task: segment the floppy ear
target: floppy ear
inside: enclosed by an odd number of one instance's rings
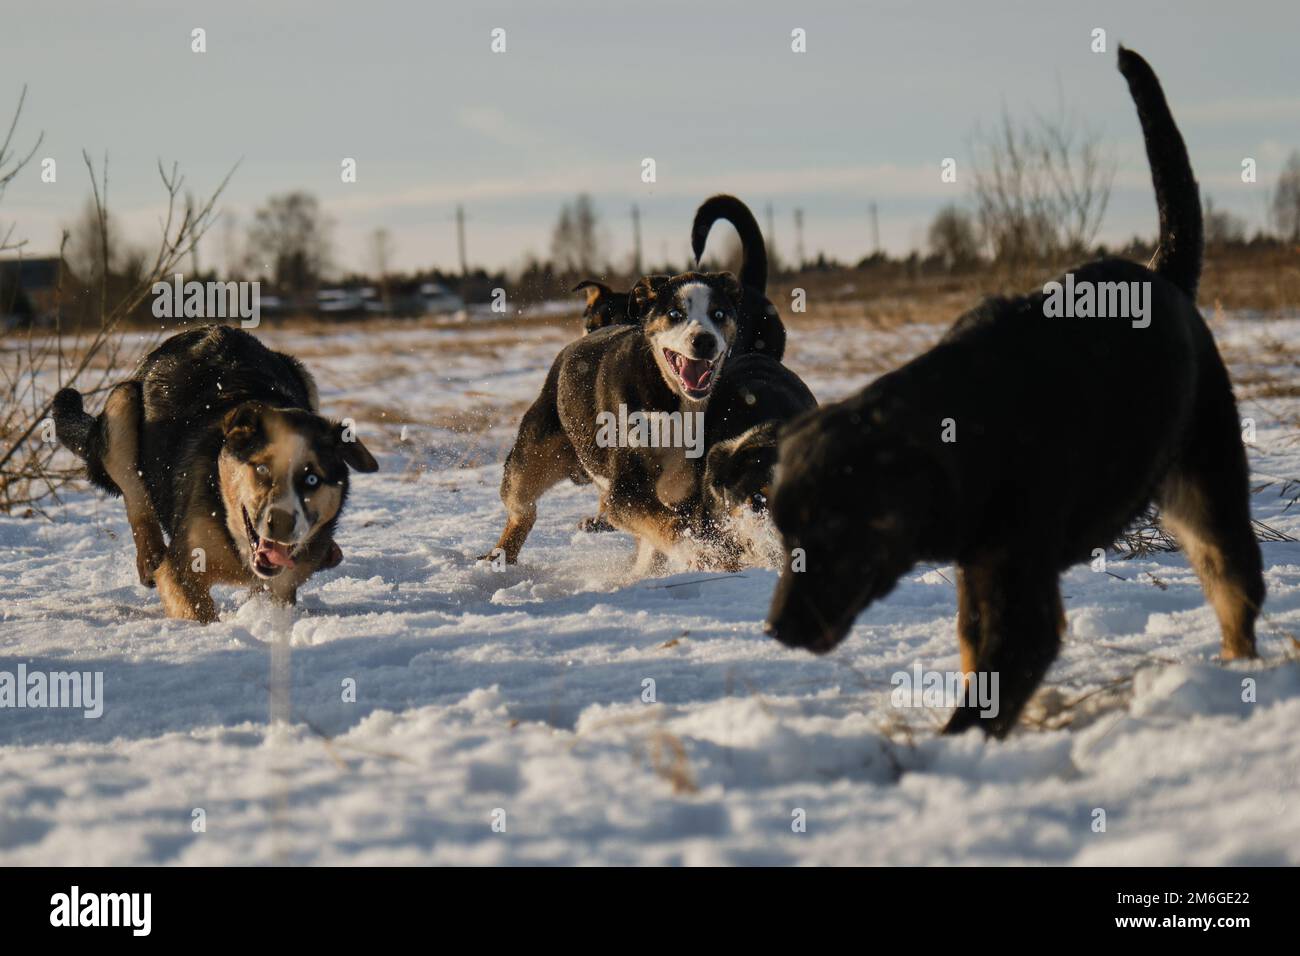
[[[378,463],[361,441],[352,431],[351,427],[338,422],[335,426],[335,435],[338,445],[338,452],[341,459],[354,470],[365,473],[372,473],[378,470]]]
[[[628,296],[628,317],[635,321],[640,321],[668,282],[672,277],[665,274],[656,274],[643,277],[634,285]]]
[[[245,448],[260,437],[262,432],[262,416],[267,407],[262,402],[250,401],[243,403],[227,412],[221,421],[225,444],[235,451]]]
[[[593,280],[584,280],[573,287],[572,292],[586,290],[587,308],[592,308],[602,297],[612,294],[612,289],[603,283]]]

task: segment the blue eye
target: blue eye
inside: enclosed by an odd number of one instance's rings
[[[305,479],[305,482],[308,487],[316,487],[319,483],[319,477],[313,473],[308,473]]]
[[[675,308],[668,311],[668,316],[673,319],[678,319],[682,318],[682,312]]]

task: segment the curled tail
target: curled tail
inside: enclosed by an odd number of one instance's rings
[[[730,222],[739,234],[742,245],[742,264],[739,278],[742,284],[765,294],[767,282],[768,262],[764,239],[752,212],[742,201],[733,196],[720,194],[707,199],[697,210],[692,227],[691,239],[693,252],[698,262],[703,253],[708,235],[714,223],[720,219]]]
[[[1120,46],[1117,65],[1127,81],[1143,131],[1159,214],[1160,228],[1159,243],[1151,268],[1184,290],[1195,301],[1201,271],[1203,252],[1203,228],[1198,186],[1192,171],[1184,142],[1170,111],[1158,79],[1149,65],[1139,54]]]
[[[113,493],[120,493],[103,468],[102,459],[104,444],[99,420],[84,411],[82,395],[74,388],[62,388],[54,397],[52,407],[56,436],[61,444],[86,463],[88,476],[93,483]]]

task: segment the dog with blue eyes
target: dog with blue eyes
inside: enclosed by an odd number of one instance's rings
[[[523,416],[515,442],[505,462],[501,494],[508,518],[496,548],[481,558],[515,563],[537,516],[537,502],[545,492],[566,478],[580,484],[593,483],[600,489],[602,512],[613,526],[638,538],[638,570],[660,568],[669,554],[689,552],[688,561],[706,563],[707,548],[696,549],[690,540],[702,532],[696,524],[704,450],[702,419],[736,337],[743,291],[731,273],[691,273],[645,276],[628,292],[628,313],[634,324],[603,327],[565,346],[553,363],[539,397]]]
[[[349,490],[349,469],[374,473],[379,465],[350,428],[317,414],[317,388],[311,375],[294,357],[273,351],[239,328],[211,325],[173,335],[144,358],[131,377],[112,388],[98,417],[84,412],[82,395],[74,389],[61,389],[52,402],[58,441],[84,461],[91,483],[123,498],[136,549],[137,574],[143,586],[157,587],[167,616],[208,623],[218,618],[210,590],[214,584],[244,585],[266,591],[283,603],[294,604],[298,587],[317,571],[338,565],[343,556],[333,534]]]

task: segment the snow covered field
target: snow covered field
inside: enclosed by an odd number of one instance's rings
[[[356,478],[339,535],[346,561],[308,584],[295,611],[218,588],[222,621],[207,627],[164,619],[155,593],[139,587],[121,503],[80,490],[42,519],[0,515],[0,670],[103,672],[104,706],[97,720],[69,710],[0,710],[0,864],[513,863],[722,864],[851,863],[1300,864],[1300,669],[1289,633],[1300,633],[1300,542],[1263,543],[1269,596],[1260,630],[1261,662],[1226,666],[1217,661],[1219,629],[1183,556],[1169,553],[1075,569],[1062,581],[1070,630],[1061,656],[1017,732],[1004,742],[936,738],[943,711],[891,707],[891,674],[913,668],[957,669],[953,569],[919,567],[826,659],[783,648],[760,631],[776,572],[770,569],[632,580],[629,537],[579,534],[574,525],[594,509],[595,491],[564,484],[547,497],[519,565],[497,574],[471,560],[493,544],[505,517],[497,495],[501,462],[520,413],[576,322],[265,332],[268,342],[298,354],[318,376],[326,413],[354,417],[383,470]],[[1214,322],[1255,429],[1256,518],[1300,538],[1300,509],[1273,479],[1300,478],[1300,367],[1283,343],[1300,341],[1300,319],[1232,318]],[[937,338],[945,324],[886,329],[810,320],[791,328],[789,361],[823,401],[843,396]],[[289,726],[269,725],[272,648],[289,647]],[[1254,702],[1243,701],[1243,679],[1254,678]]]

